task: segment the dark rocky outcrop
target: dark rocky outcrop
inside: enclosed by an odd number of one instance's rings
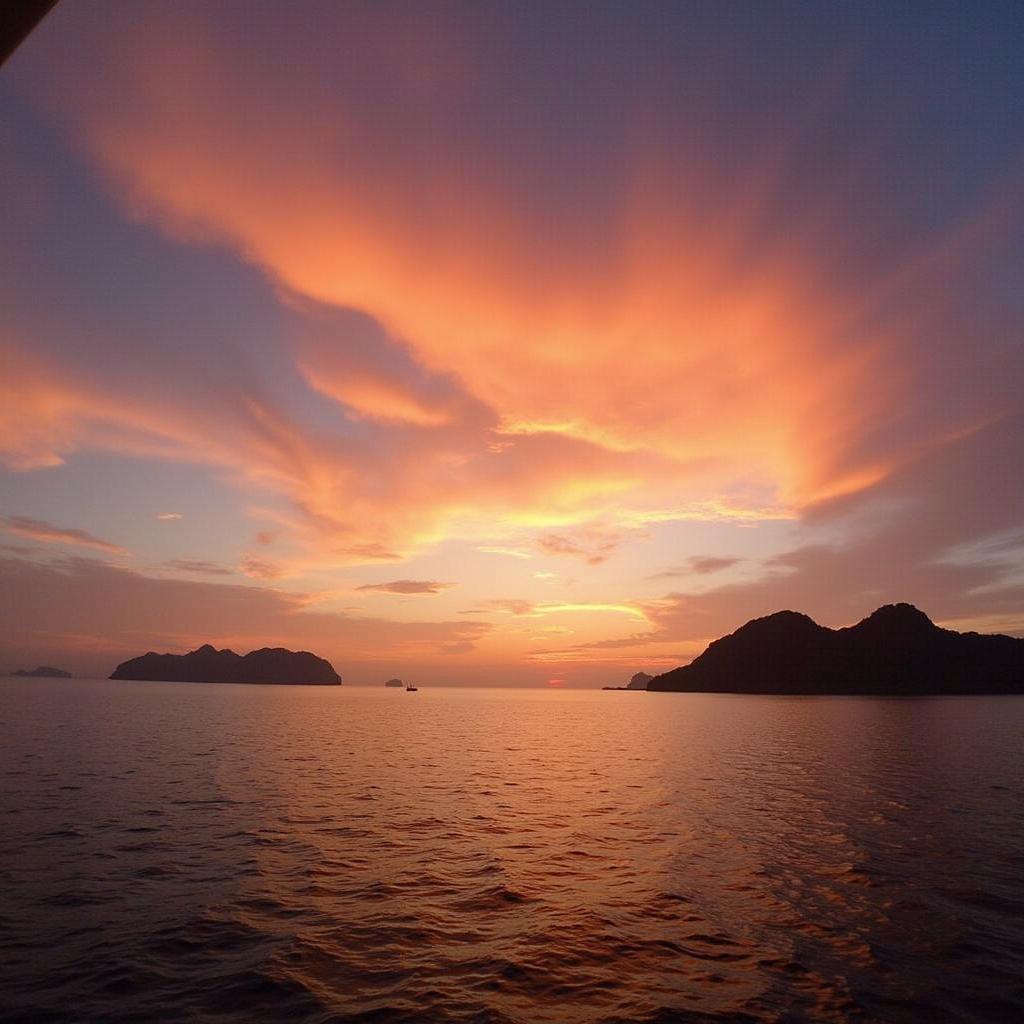
[[[218,650],[208,644],[184,655],[148,653],[120,664],[111,675],[110,679],[228,683],[340,685],[341,679],[328,661],[306,651],[295,652],[282,648],[263,648],[241,656],[230,650]]]
[[[631,690],[646,690],[650,681],[654,677],[644,672],[637,672],[632,676],[626,689]]]
[[[627,690],[631,691],[642,690],[646,690],[649,682],[653,677],[646,673],[642,672],[637,672],[632,676],[627,686],[606,686],[601,688],[604,690]]]
[[[876,695],[995,694],[1024,693],[1024,640],[1000,635],[955,632],[938,627],[922,612],[908,603],[883,606],[856,625],[835,630],[820,626],[804,614],[785,610],[747,623],[735,632],[710,644],[694,662],[656,677],[646,687],[651,691],[702,692],[729,692],[759,694],[869,694]]]
[[[401,679],[397,678],[392,678],[387,680],[384,684],[385,687],[394,688],[404,688],[405,684]]]
[[[12,673],[13,676],[20,677],[43,678],[72,678],[72,674],[66,671],[56,668],[48,666],[40,666],[31,670],[20,669]]]

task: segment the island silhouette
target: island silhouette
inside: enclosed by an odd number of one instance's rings
[[[340,685],[342,681],[329,661],[305,651],[294,652],[283,648],[262,648],[241,656],[228,649],[219,650],[207,644],[184,655],[148,653],[120,664],[111,675],[111,679],[144,681],[281,684]]]
[[[653,677],[649,674],[641,671],[634,674],[626,686],[606,686],[602,687],[603,690],[640,691],[646,690],[650,681]]]
[[[812,695],[952,695],[1024,693],[1024,639],[972,632],[962,633],[937,627],[927,615],[909,603],[884,605],[854,626],[837,629],[823,627],[804,614],[785,610],[746,623],[736,631],[711,643],[693,662],[653,678],[646,687],[650,691]]]
[[[48,666],[39,666],[33,670],[19,669],[10,674],[16,677],[43,678],[73,678],[72,673],[66,671],[61,669]]]

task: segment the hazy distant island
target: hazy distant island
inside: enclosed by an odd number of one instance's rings
[[[295,652],[282,648],[262,648],[241,656],[228,649],[218,650],[208,644],[184,655],[149,653],[119,664],[110,677],[118,680],[230,683],[340,685],[342,681],[328,661],[306,651]]]
[[[987,694],[1024,693],[1024,639],[972,632],[962,633],[940,628],[913,605],[902,603],[883,606],[856,625],[835,630],[820,626],[804,614],[786,610],[748,622],[733,633],[713,642],[694,662],[655,677],[646,688],[650,691],[699,692],[728,692],[750,694],[890,695]]]
[[[646,690],[650,681],[653,677],[647,673],[641,671],[634,674],[626,686],[608,686],[602,687],[603,690],[616,691],[629,691]]]
[[[48,666],[39,666],[33,670],[20,669],[11,673],[12,676],[20,677],[43,678],[73,678],[72,674],[64,670]]]
[[[403,688],[405,684],[401,679],[397,678],[392,678],[387,680],[384,684],[385,687],[394,688]]]

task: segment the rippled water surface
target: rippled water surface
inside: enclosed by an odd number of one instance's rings
[[[0,683],[0,1021],[158,1021],[561,1022],[1022,1020],[1024,1014],[1024,698],[886,700],[511,690],[304,688],[2,679]]]

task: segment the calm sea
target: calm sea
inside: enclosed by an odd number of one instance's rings
[[[510,690],[309,688],[4,679],[0,682],[0,1020],[119,1022],[495,1022],[928,1021],[1021,1021],[1024,1012],[1024,698],[964,698],[893,700]]]

